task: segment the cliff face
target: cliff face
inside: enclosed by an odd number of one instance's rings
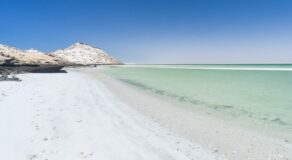
[[[113,58],[101,49],[82,43],[76,43],[72,45],[65,49],[58,50],[50,54],[50,56],[58,58],[71,64],[89,65],[94,64],[120,64],[122,63]]]
[[[21,50],[17,49],[13,47],[2,45],[0,45],[0,64],[8,63],[20,65],[25,65],[27,64],[32,65],[36,64],[40,65],[45,64],[49,64],[54,65],[62,63],[59,59],[46,55],[41,52],[34,50],[27,50],[29,51]]]

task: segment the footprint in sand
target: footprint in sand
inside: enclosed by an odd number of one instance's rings
[[[85,159],[92,157],[94,154],[93,152],[90,153],[80,152],[80,155]]]
[[[28,155],[28,160],[34,160],[38,158],[38,155],[36,154],[30,154],[32,155]]]
[[[35,125],[35,129],[38,131],[40,131],[40,129],[39,125]]]

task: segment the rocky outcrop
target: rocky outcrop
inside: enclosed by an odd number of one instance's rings
[[[2,75],[9,74],[13,73],[34,72],[60,72],[60,71],[65,65],[65,63],[61,60],[57,58],[49,56],[39,51],[33,49],[27,50],[23,50],[17,49],[14,47],[7,46],[3,45],[0,45],[0,73],[2,76],[2,79],[6,77]]]
[[[35,49],[24,50],[16,49],[18,48],[2,45],[0,45],[0,66],[58,66],[82,65],[88,65],[111,64],[121,64],[121,62],[113,58],[105,52],[99,48],[93,47],[84,43],[76,43],[65,49],[58,50],[50,54],[45,54],[42,52]]]
[[[1,63],[3,64],[7,63],[15,65],[56,65],[64,63],[60,60],[60,59],[46,55],[41,52],[34,50],[28,50],[28,51],[16,49],[15,47],[6,46],[4,45],[0,45],[0,65]]]
[[[5,57],[7,56],[2,56],[0,52],[0,65],[2,65],[8,63],[8,62],[13,60],[13,58]]]
[[[76,43],[72,45],[65,49],[58,50],[50,54],[50,56],[61,59],[61,60],[65,61],[70,64],[77,65],[89,65],[108,64],[121,64],[121,62],[113,58],[105,52],[99,48],[93,47],[87,44],[83,43]]]
[[[21,81],[21,79],[15,76],[17,75],[13,74],[12,74],[8,72],[0,72],[0,81]]]
[[[82,43],[76,43],[65,49],[58,50],[50,54],[49,55],[35,49],[23,50],[18,49],[14,47],[2,45],[0,43],[0,80],[18,80],[13,77],[8,77],[8,75],[12,73],[33,72],[59,72],[65,66],[95,65],[104,64],[121,64],[121,62],[113,58],[109,55],[99,48],[93,47],[89,45]]]

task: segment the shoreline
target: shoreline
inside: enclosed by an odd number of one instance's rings
[[[22,159],[33,160],[54,159],[59,160],[68,159],[72,160],[89,159],[121,159],[128,160],[145,159],[162,160],[177,159],[184,160],[191,159],[214,160],[225,159],[221,155],[199,145],[192,143],[188,140],[159,125],[158,123],[134,110],[125,103],[121,102],[101,81],[82,71],[75,71],[68,68],[68,73],[34,74],[22,74],[18,76],[24,81],[20,82],[0,82],[0,149],[2,153],[0,159],[9,159],[18,160]]]
[[[227,121],[209,116],[200,112],[193,112],[190,108],[182,106],[121,82],[102,73],[102,68],[65,68],[68,73],[52,73],[22,74],[18,75],[24,81],[20,82],[0,82],[0,149],[5,153],[0,155],[0,159],[11,159],[18,160],[26,158],[27,160],[54,159],[69,159],[73,160],[88,159],[123,159],[127,160],[146,159],[168,160],[173,159],[185,160],[190,159],[211,160],[236,159],[240,160],[251,159],[267,159],[286,160],[292,158],[292,147],[291,142],[272,136],[264,134],[239,126]]]
[[[290,140],[267,134],[258,132],[251,128],[242,127],[224,120],[209,116],[203,113],[195,113],[188,107],[175,104],[160,97],[143,90],[124,83],[104,74],[99,72],[96,76],[118,97],[129,104],[132,108],[153,119],[164,126],[171,129],[195,143],[199,143],[199,144],[209,148],[215,152],[218,152],[231,159],[267,159],[271,158],[280,159],[291,158],[292,156],[291,149],[292,151],[292,146]],[[127,94],[124,94],[125,90]]]

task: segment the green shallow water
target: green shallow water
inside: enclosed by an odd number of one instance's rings
[[[267,71],[245,70],[207,70],[183,69],[183,65],[165,65],[173,68],[160,68],[155,65],[139,67],[132,66],[130,67],[107,67],[104,72],[113,76],[124,82],[166,97],[179,102],[188,104],[196,108],[205,110],[209,113],[223,117],[229,120],[231,119],[237,121],[248,123],[280,129],[292,133],[292,71]],[[291,65],[262,65],[261,67],[273,67],[271,68],[291,67]],[[259,67],[256,65],[236,65],[228,66],[226,67]],[[221,67],[217,65],[207,65],[213,67]]]

